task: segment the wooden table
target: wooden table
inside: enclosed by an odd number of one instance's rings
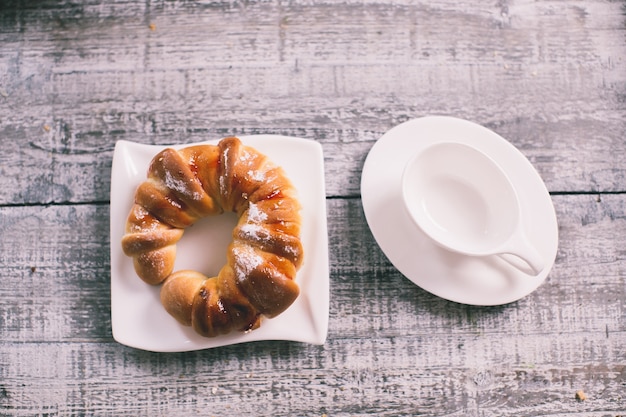
[[[3,0],[0,10],[0,415],[329,416],[574,416],[614,417],[626,414],[626,18],[623,2],[606,0],[395,1],[129,1]],[[186,143],[263,132],[318,140],[325,154],[331,293],[328,339],[323,346],[288,342],[259,342],[185,353],[154,353],[129,348],[113,341],[110,316],[110,251],[109,228],[111,161],[117,139],[153,144]],[[394,268],[377,245],[366,223],[360,198],[360,178],[365,157],[375,141],[396,124],[428,114],[445,114],[475,121],[503,135],[529,159],[546,182],[557,213],[560,240],[556,263],[546,282],[537,291],[510,305],[477,308],[445,301],[418,288]]]

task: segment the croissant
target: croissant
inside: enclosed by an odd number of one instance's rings
[[[149,167],[146,181],[137,188],[134,202],[126,222],[126,232],[121,241],[124,253],[132,258],[137,276],[150,285],[162,285],[160,296],[164,308],[181,324],[192,327],[200,335],[210,337],[228,333],[234,330],[247,331],[258,328],[262,317],[274,317],[288,308],[300,294],[295,279],[303,260],[303,248],[300,238],[301,216],[295,189],[282,169],[253,148],[243,145],[238,138],[230,137],[221,140],[217,145],[196,145],[177,150],[167,148],[154,157]],[[221,214],[228,211],[237,212],[238,222],[233,231],[233,239],[227,249],[227,262],[215,277],[209,277],[199,272],[189,270],[173,271],[176,254],[176,244],[182,237],[185,229],[203,217]]]

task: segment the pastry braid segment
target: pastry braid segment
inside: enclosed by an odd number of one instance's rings
[[[148,179],[138,187],[122,241],[124,252],[133,258],[137,274],[146,282],[154,285],[164,282],[161,292],[161,301],[166,310],[182,324],[193,327],[198,334],[211,337],[234,330],[247,331],[258,327],[262,316],[273,317],[287,309],[299,295],[299,289],[294,280],[303,258],[303,250],[300,238],[300,208],[294,189],[281,168],[270,162],[266,156],[244,145],[236,138],[225,138],[216,145],[198,145],[177,150],[165,149],[154,157],[148,170]],[[227,250],[227,262],[215,277],[210,278],[198,272],[185,270],[172,273],[176,252],[176,243],[182,236],[184,229],[203,217],[220,214],[225,211],[233,211],[239,215],[239,221],[233,232],[233,240]]]
[[[224,266],[217,277],[209,278],[199,272],[187,270],[178,271],[172,274],[163,285],[161,292],[161,302],[169,313],[183,325],[191,326],[198,334],[208,337],[214,337],[235,330],[246,331],[258,327],[260,320],[259,314],[238,288],[234,279],[234,275],[230,267]]]
[[[170,227],[155,217],[139,204],[133,204],[126,225],[126,233],[122,239],[122,247],[125,254],[132,257],[135,271],[142,280],[151,285],[156,285],[162,282],[173,270],[176,253],[176,244],[183,234],[183,230]]]

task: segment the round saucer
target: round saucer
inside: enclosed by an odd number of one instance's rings
[[[540,176],[523,154],[505,139],[485,127],[465,120],[442,116],[428,116],[403,123],[391,129],[376,142],[370,151],[364,164],[361,181],[362,202],[366,219],[375,239],[392,264],[404,275],[421,288],[444,299],[469,305],[500,305],[515,301],[531,293],[543,283],[554,264],[558,245],[558,226],[551,198]],[[536,276],[528,275],[497,256],[471,257],[451,252],[436,245],[411,221],[402,202],[401,181],[404,168],[412,156],[424,148],[445,141],[454,141],[472,146],[488,155],[500,165],[511,180],[519,196],[521,208],[521,220],[528,238],[546,260],[546,267]]]

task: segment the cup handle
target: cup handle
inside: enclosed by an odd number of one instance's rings
[[[533,245],[528,240],[522,231],[520,230],[502,249],[498,254],[499,257],[508,263],[526,274],[536,276],[545,268],[545,261],[543,257]],[[516,262],[518,260],[524,261],[522,262],[524,263]]]

